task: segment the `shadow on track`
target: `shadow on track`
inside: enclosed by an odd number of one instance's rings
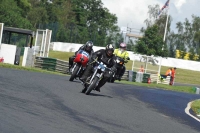
[[[88,95],[86,96],[100,96],[109,98],[113,98],[113,97],[106,95],[99,94],[91,93]],[[80,92],[80,93],[85,94],[85,93]]]

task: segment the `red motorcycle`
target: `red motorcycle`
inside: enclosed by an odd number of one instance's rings
[[[79,50],[77,53],[75,58],[73,62],[74,62],[72,68],[70,72],[71,72],[71,76],[69,80],[69,81],[73,81],[75,78],[80,77],[81,77],[81,76],[83,73],[89,60],[89,53],[87,53],[87,52],[83,50]]]

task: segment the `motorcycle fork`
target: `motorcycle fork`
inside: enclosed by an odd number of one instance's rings
[[[74,70],[77,64],[75,64],[72,69],[71,72],[73,73]]]
[[[103,77],[103,73],[102,73],[98,76],[99,78],[99,79],[95,86],[95,89],[97,87],[100,81]]]
[[[77,74],[78,75],[82,67],[80,66],[78,71]]]
[[[89,83],[90,85],[92,81],[97,72],[98,69],[96,69],[91,79],[90,79]]]

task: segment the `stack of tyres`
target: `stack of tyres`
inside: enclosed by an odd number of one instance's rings
[[[136,78],[137,72],[133,71],[132,77],[132,81],[135,82],[136,82]]]
[[[43,67],[41,68],[48,70],[55,71],[56,63],[57,63],[57,59],[51,58],[43,58],[43,65],[42,63]]]
[[[148,79],[150,78],[150,73],[143,73],[143,81],[141,82],[146,83],[148,83]]]
[[[40,67],[40,68],[52,71],[55,71],[56,63],[57,59],[52,58],[40,57],[36,57],[36,61],[37,60],[35,64],[37,66],[35,67]]]

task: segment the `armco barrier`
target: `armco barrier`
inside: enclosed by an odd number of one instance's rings
[[[68,62],[66,61],[61,60],[53,58],[40,57],[36,57],[35,60],[34,65],[35,67],[47,70],[58,72],[62,73],[67,74],[68,68]]]

